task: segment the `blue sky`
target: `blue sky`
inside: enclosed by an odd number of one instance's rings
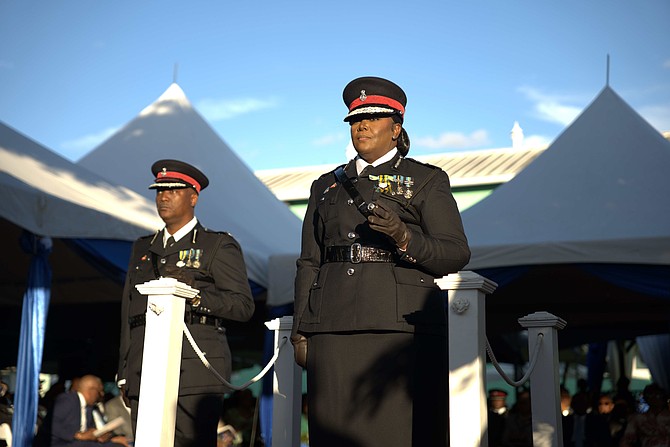
[[[509,134],[515,120],[521,124],[528,144],[546,144],[556,138],[605,86],[607,54],[610,58],[610,86],[659,131],[670,131],[670,2],[666,0],[456,1],[253,1],[214,1],[0,0],[0,120],[74,162],[151,104],[171,85],[177,63],[177,81],[193,105],[237,154],[254,170],[343,162],[349,126],[341,121],[346,111],[340,95],[345,84],[357,76],[372,75],[390,78],[403,87],[408,97],[405,126],[412,140],[411,155],[511,146]]]

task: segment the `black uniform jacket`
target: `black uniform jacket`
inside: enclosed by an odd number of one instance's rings
[[[146,314],[147,299],[137,291],[135,286],[156,279],[154,261],[160,276],[180,276],[173,273],[176,269],[192,282],[191,286],[200,290],[201,301],[199,306],[194,308],[187,304],[186,317],[187,325],[196,342],[214,368],[223,376],[229,378],[231,371],[231,356],[223,328],[210,324],[191,324],[190,312],[198,316],[208,316],[210,323],[215,318],[238,321],[248,321],[254,312],[254,302],[251,293],[242,252],[238,243],[229,234],[209,231],[198,223],[193,230],[170,247],[163,249],[163,232],[141,238],[134,243],[122,299],[122,313],[120,351],[118,379],[127,379],[126,389],[130,397],[139,395],[145,325],[131,327],[129,320],[138,315]],[[183,341],[179,395],[207,393],[222,393],[227,390],[202,363],[185,337]],[[197,258],[199,266],[179,266],[188,261],[189,252],[192,264]]]
[[[383,202],[391,207],[407,225],[412,237],[405,252],[399,251],[386,235],[371,229],[365,217],[357,209],[347,192],[331,171],[313,182],[302,233],[302,247],[295,284],[294,332],[305,333],[390,330],[406,332],[445,333],[446,321],[443,296],[433,279],[458,271],[468,263],[470,252],[457,206],[452,194],[447,174],[441,169],[396,155],[392,160],[372,169],[369,176],[357,178],[355,165],[352,161],[344,169],[366,202]],[[327,246],[347,246],[356,243],[396,252],[395,262],[324,262]]]

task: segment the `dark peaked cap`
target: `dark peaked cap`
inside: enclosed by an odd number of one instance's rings
[[[397,115],[402,123],[404,117],[407,100],[405,92],[396,84],[388,80],[377,77],[363,77],[352,80],[346,87],[343,92],[343,100],[349,111],[348,115],[343,120],[348,122],[358,115],[373,115],[390,116]]]
[[[149,186],[149,189],[171,189],[193,187],[198,193],[209,185],[209,179],[197,168],[187,163],[181,161],[169,159],[157,160],[150,169],[156,178],[154,183]]]

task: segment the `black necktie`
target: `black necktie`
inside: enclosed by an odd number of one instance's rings
[[[87,406],[86,409],[86,428],[95,428],[95,422],[93,416],[93,409],[91,406]]]
[[[169,236],[166,243],[166,248],[168,248],[174,244],[175,242],[175,240],[173,236]]]
[[[359,179],[360,178],[368,177],[368,176],[372,170],[372,165],[368,165],[363,169],[359,175]]]

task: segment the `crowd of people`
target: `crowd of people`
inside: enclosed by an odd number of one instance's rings
[[[78,447],[99,446],[117,447],[133,445],[133,433],[129,409],[120,395],[106,391],[100,378],[94,375],[86,375],[66,380],[59,380],[50,387],[39,400],[37,431],[32,447],[55,447],[74,446]],[[249,389],[227,394],[219,413],[219,421],[217,429],[217,447],[263,447],[264,442],[261,436],[258,415],[258,400]],[[0,381],[0,423],[11,427],[13,415],[13,397],[6,382]],[[115,427],[109,431],[105,431],[105,425]],[[114,384],[108,384],[107,389],[115,389]],[[0,446],[4,445],[0,439]]]
[[[577,392],[572,394],[562,385],[560,392],[560,401],[562,417],[562,435],[564,447],[670,447],[670,395],[656,383],[647,384],[637,400],[627,387],[618,389],[613,392],[592,392],[585,388],[585,381],[580,381]],[[508,409],[506,401],[507,391],[495,389],[489,391],[488,408],[488,438],[490,447],[533,447],[532,420],[529,389],[517,389],[515,405]],[[619,383],[627,384],[626,380]]]
[[[637,398],[628,388],[607,392],[593,392],[581,387],[572,395],[565,387],[561,387],[562,434],[564,447],[670,447],[670,395],[655,382],[645,387]],[[130,411],[119,394],[104,393],[102,381],[94,375],[86,375],[80,378],[54,383],[41,399],[37,434],[33,446],[38,447],[81,446],[106,446],[113,447],[133,445],[133,432],[131,426]],[[508,407],[508,393],[500,389],[490,389],[488,399],[488,439],[490,447],[533,447],[530,390],[522,388],[516,391],[514,406]],[[217,447],[233,447],[263,446],[258,417],[258,401],[249,389],[228,394],[220,411],[217,435]],[[12,396],[6,383],[0,381],[0,423],[12,425]],[[303,435],[300,446],[308,447],[306,416],[306,398],[303,403]],[[122,421],[112,431],[96,434],[104,425],[118,418]]]

